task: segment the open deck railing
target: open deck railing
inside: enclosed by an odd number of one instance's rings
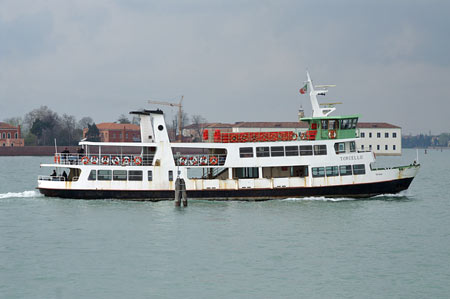
[[[115,155],[107,154],[97,155],[99,154],[91,154],[87,155],[83,154],[57,153],[54,157],[55,164],[62,165],[99,165],[122,166],[145,166],[152,165],[154,155],[142,155],[120,154]]]
[[[64,181],[66,180],[65,177],[61,176],[51,176],[39,175],[38,178],[38,180],[43,181]]]
[[[38,180],[43,181],[70,181],[74,182],[78,181],[79,177],[78,176],[74,176],[71,180],[69,179],[67,179],[63,176],[53,176],[39,175],[38,178]]]
[[[414,163],[413,164],[401,166],[387,167],[371,168],[372,171],[377,171],[384,170],[395,169],[404,170],[404,169],[420,167],[420,164]]]

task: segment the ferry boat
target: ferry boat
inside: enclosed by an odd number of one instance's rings
[[[355,143],[357,139],[356,128],[359,115],[329,116],[336,108],[332,106],[320,107],[316,96],[326,94],[330,85],[314,86],[308,73],[306,84],[309,93],[313,116],[301,119],[309,124],[307,131],[299,135],[291,131],[247,133],[227,133],[216,130],[210,140],[194,143],[170,143],[163,112],[159,110],[146,110],[129,112],[140,117],[141,143],[114,143],[83,141],[79,143],[86,152],[82,154],[55,153],[54,163],[40,165],[42,167],[56,169],[57,176],[38,176],[38,189],[44,196],[85,199],[117,199],[157,201],[174,199],[176,178],[184,178],[187,197],[191,199],[218,200],[245,200],[252,201],[276,199],[311,197],[340,197],[365,198],[383,194],[394,194],[407,189],[421,166],[417,163],[389,168],[374,168],[375,156],[373,152],[357,150]],[[62,170],[68,170],[68,175],[61,176]],[[204,139],[208,139],[208,132],[204,132]]]

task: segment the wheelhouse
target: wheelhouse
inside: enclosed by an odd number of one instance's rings
[[[359,115],[351,115],[349,116],[337,116],[331,117],[327,116],[321,117],[316,117],[302,118],[301,120],[308,123],[308,129],[301,139],[308,140],[318,140],[339,139],[356,138],[356,129],[359,117]]]

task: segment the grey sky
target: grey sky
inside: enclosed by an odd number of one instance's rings
[[[308,68],[316,84],[338,84],[321,102],[342,101],[335,114],[362,114],[362,121],[386,121],[403,127],[404,133],[432,132],[436,134],[450,131],[450,121],[446,111],[450,110],[450,1],[417,1],[349,1],[345,0],[271,1],[258,0],[238,1],[213,1],[81,0],[75,1],[45,0],[0,0],[0,120],[24,114],[44,104],[60,114],[67,113],[77,117],[90,116],[97,122],[116,121],[119,115],[140,108],[155,108],[146,103],[150,98],[176,101],[184,94],[185,111],[190,115],[199,114],[212,122],[261,121],[295,121],[300,104],[310,113],[309,97],[298,94]],[[172,108],[162,107],[171,116],[174,112]]]

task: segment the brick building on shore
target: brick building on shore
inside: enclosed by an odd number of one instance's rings
[[[140,133],[140,125],[130,124],[106,123],[100,123],[96,125],[99,131],[100,137],[100,142],[138,142],[141,140]],[[83,131],[83,138],[86,138],[87,133],[89,128],[85,128]]]
[[[8,123],[0,122],[0,146],[5,147],[23,147],[24,145],[24,140],[21,136],[21,130],[20,125],[16,127],[9,124]]]

